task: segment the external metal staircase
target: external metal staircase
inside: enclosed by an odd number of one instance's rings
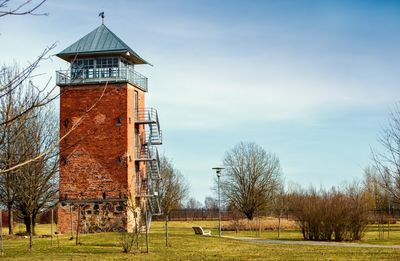
[[[158,151],[156,145],[162,145],[162,134],[156,109],[152,108],[145,108],[145,109],[137,111],[135,115],[135,123],[136,127],[144,126],[145,130],[142,136],[139,138],[140,140],[136,149],[135,161],[141,161],[146,163],[146,177],[142,179],[141,190],[137,197],[144,197],[146,200],[148,209],[150,216],[149,215],[150,221],[152,215],[161,215],[161,209],[159,197],[159,186],[161,178],[160,173],[160,164]]]

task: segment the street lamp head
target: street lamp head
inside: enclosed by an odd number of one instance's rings
[[[214,169],[216,171],[217,177],[220,177],[221,175],[221,171],[226,168],[220,167],[213,167],[215,168],[211,168]]]

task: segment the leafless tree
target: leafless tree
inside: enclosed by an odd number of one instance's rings
[[[281,169],[279,159],[273,153],[268,153],[260,146],[255,143],[247,143],[241,142],[229,151],[227,151],[223,162],[226,169],[221,177],[221,192],[223,197],[227,204],[233,206],[246,215],[249,220],[253,219],[256,213],[259,212],[272,205],[272,200],[280,187],[281,183]]]
[[[276,195],[273,197],[272,201],[273,205],[273,209],[275,213],[278,218],[278,238],[280,238],[281,226],[281,218],[285,211],[287,211],[288,208],[287,195],[282,185],[277,191]]]
[[[304,239],[311,240],[333,240],[337,241],[350,240],[360,240],[364,234],[369,220],[369,212],[371,205],[367,194],[362,186],[358,182],[354,182],[343,187],[337,188],[334,187],[329,190],[322,189],[318,191],[312,186],[307,190],[301,189],[297,191],[291,191],[289,195],[289,204],[292,214],[296,219],[302,232]]]
[[[212,210],[217,210],[218,208],[218,203],[217,199],[216,199],[212,197],[208,196],[205,198],[204,205],[205,209]]]
[[[0,71],[0,86],[3,92],[0,92],[0,171],[7,170],[0,175],[0,198],[3,204],[7,206],[9,217],[9,233],[13,234],[13,211],[16,195],[15,184],[18,184],[17,177],[18,172],[15,167],[27,160],[26,156],[29,148],[20,146],[24,140],[27,127],[37,111],[34,111],[48,105],[50,101],[47,100],[48,96],[38,89],[33,83],[26,78],[15,81],[15,79],[21,76],[21,72],[17,66],[3,66]]]
[[[382,150],[374,150],[373,153],[374,167],[381,177],[382,185],[391,195],[396,204],[400,203],[400,104],[398,103],[390,114],[389,121],[387,125],[383,129],[379,137],[379,141],[382,146]]]
[[[17,144],[24,129],[24,123],[27,119],[21,117],[20,120],[12,124],[5,124],[1,133],[2,141],[0,144],[0,169],[6,169],[15,165],[22,161],[22,156],[18,150]],[[0,176],[0,200],[3,205],[5,205],[8,211],[9,234],[13,234],[13,208],[15,200],[15,194],[14,185],[16,182],[15,171],[11,171]],[[22,89],[21,88],[13,92],[8,92],[0,101],[0,121],[6,121],[14,117],[22,108],[24,101],[29,97],[23,97]],[[18,69],[15,65],[14,67],[4,68],[0,78],[0,85],[1,85],[14,75],[18,73]]]
[[[43,5],[46,0],[35,1],[29,0],[21,1],[17,1],[4,0],[0,1],[0,17],[11,15],[19,16],[26,15],[48,15],[45,13],[37,12],[39,8]]]
[[[35,219],[37,214],[54,203],[58,189],[56,184],[58,164],[58,149],[57,145],[58,139],[58,122],[51,108],[52,103],[45,106],[43,105],[29,111],[22,116],[15,120],[6,124],[2,130],[3,141],[0,145],[0,164],[3,169],[17,165],[21,162],[25,162],[47,151],[45,155],[36,160],[5,173],[0,176],[0,192],[1,198],[8,208],[10,215],[14,210],[19,217],[23,219],[28,233],[32,236],[34,232]],[[23,82],[18,88],[4,96],[0,101],[0,117],[3,121],[13,117],[21,111],[25,111],[25,108],[30,106],[29,101],[37,97],[41,98],[38,92],[30,82],[27,83]],[[10,224],[12,232],[12,218],[10,218]],[[30,239],[30,247],[32,247],[32,242]],[[13,69],[12,72],[19,73]]]
[[[162,210],[165,217],[165,230],[166,246],[168,246],[168,218],[171,210],[178,208],[182,206],[182,201],[186,198],[188,191],[188,186],[185,181],[183,177],[178,170],[174,168],[173,163],[167,158],[164,156],[160,158],[161,174],[160,192],[161,206]]]
[[[377,172],[377,170],[372,166],[368,166],[364,171],[364,178],[363,183],[364,189],[367,194],[372,205],[376,210],[384,210],[389,208],[392,203],[391,195],[388,192],[383,185],[385,184],[381,176]]]
[[[0,102],[4,104],[12,97],[15,98],[23,94],[25,90],[29,89],[32,92],[28,99],[19,99],[18,103],[18,107],[13,109],[12,113],[8,113],[7,117],[2,117],[0,120],[0,145],[4,143],[4,139],[7,137],[6,133],[10,126],[17,125],[22,121],[29,117],[29,113],[35,110],[47,105],[56,99],[58,96],[55,92],[56,86],[50,88],[47,83],[44,87],[40,88],[32,83],[31,79],[33,76],[34,70],[38,67],[40,62],[47,58],[48,53],[56,46],[54,45],[46,49],[35,61],[27,67],[21,70],[7,66],[3,66],[0,70]],[[19,162],[11,167],[11,165],[3,166],[0,170],[0,175],[16,170],[19,167],[30,162]]]
[[[188,198],[188,199],[186,203],[186,206],[184,206],[188,209],[198,209],[202,207],[202,206],[201,202],[196,199],[197,198],[192,197]]]
[[[0,147],[4,147],[3,144],[10,141],[5,140],[10,135],[7,135],[11,128],[16,129],[16,126],[23,126],[19,124],[29,117],[28,114],[34,110],[47,105],[57,98],[58,94],[55,91],[57,86],[49,87],[50,79],[44,86],[38,87],[30,81],[36,76],[34,72],[39,67],[40,63],[49,58],[51,52],[55,47],[55,43],[45,49],[37,58],[27,66],[20,70],[15,66],[11,67],[3,65],[0,69],[0,103],[3,104],[1,109],[7,111],[2,111],[2,116],[0,120]],[[9,15],[23,16],[24,15],[45,15],[45,13],[40,13],[39,8],[43,5],[46,0],[35,1],[31,0],[16,1],[4,0],[0,0],[0,18]],[[24,161],[8,161],[7,164],[2,163],[0,167],[0,175],[12,176],[18,168],[30,163],[32,161],[44,156],[45,155],[36,155],[34,159],[27,159]],[[29,99],[19,99],[17,105],[13,105],[12,111],[8,110],[4,105],[12,106],[9,101],[10,97],[17,97],[27,89],[30,89],[36,96],[30,96]]]
[[[44,107],[39,110],[27,121],[25,130],[19,144],[26,158],[31,158],[49,148],[53,148],[53,150],[45,156],[38,160],[22,167],[17,170],[15,189],[16,195],[16,207],[17,213],[24,221],[28,233],[35,233],[35,218],[39,212],[51,206],[55,203],[58,190],[57,182],[58,166],[58,147],[52,145],[58,141],[57,122],[53,113],[49,107]]]

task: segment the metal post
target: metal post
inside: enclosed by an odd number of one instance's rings
[[[148,211],[146,208],[145,212],[145,221],[146,237],[146,253],[149,254],[149,232],[148,215]],[[149,199],[146,199],[146,203],[147,201]],[[147,208],[148,206],[145,207]],[[145,204],[147,205],[149,204]]]
[[[149,243],[150,245],[149,236],[149,213],[149,197],[146,197],[146,199],[145,204],[146,202],[145,210],[145,214],[146,224],[145,222],[146,228],[146,253],[149,254]],[[150,177],[148,172],[147,174],[147,183],[146,181],[147,189],[147,195],[150,195]]]
[[[73,226],[73,216],[72,209],[72,205],[70,205],[70,226],[71,236],[70,240],[73,240],[74,239]]]
[[[221,205],[220,188],[220,181],[221,171],[225,168],[221,167],[213,167],[215,168],[211,168],[216,171],[217,178],[218,194],[218,210],[219,222],[218,229],[219,237],[221,237],[221,228],[222,230],[221,223]]]
[[[76,229],[76,245],[80,244],[79,241],[80,224],[80,222],[81,206],[79,203],[78,208],[77,224]]]
[[[218,175],[218,199],[219,203],[217,204],[219,204],[218,208],[219,216],[219,237],[221,237],[221,207],[220,192],[220,175]]]

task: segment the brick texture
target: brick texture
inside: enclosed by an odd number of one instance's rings
[[[69,202],[90,200],[90,203],[80,205],[81,212],[84,222],[80,225],[81,229],[90,232],[128,229],[132,228],[132,211],[125,207],[135,205],[136,169],[145,174],[145,166],[142,162],[135,168],[134,92],[138,91],[138,109],[144,108],[144,92],[127,83],[108,84],[104,91],[105,84],[61,87],[60,108],[60,137],[69,133],[62,141],[60,145],[60,201]],[[58,213],[58,232],[65,233],[71,231],[70,218],[73,217],[73,227],[77,225],[78,204],[61,204]],[[139,128],[139,136],[144,135],[144,128]],[[102,224],[107,220],[107,225]],[[73,214],[69,213],[72,208]]]

